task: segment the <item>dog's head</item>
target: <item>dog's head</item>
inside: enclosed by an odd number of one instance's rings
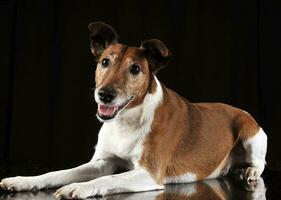
[[[113,119],[123,110],[132,108],[142,103],[144,98],[147,93],[153,93],[155,88],[155,81],[153,77],[153,74],[168,63],[171,53],[162,42],[156,39],[153,39],[145,41],[138,47],[129,46],[118,43],[118,35],[111,26],[101,22],[96,22],[89,24],[91,50],[97,62],[95,77],[96,86],[95,91],[95,99],[98,105],[97,117],[102,121]]]

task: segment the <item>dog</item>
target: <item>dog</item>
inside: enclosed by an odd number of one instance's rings
[[[75,168],[47,173],[42,175],[29,177],[15,177],[3,179],[0,184],[5,190],[14,191],[39,190],[45,188],[51,188],[62,187],[53,194],[57,198],[74,199],[108,195],[120,193],[162,190],[166,184],[195,182],[201,180],[215,178],[231,174],[249,184],[253,183],[259,179],[264,169],[267,146],[267,136],[251,115],[244,111],[226,104],[218,103],[192,103],[166,87],[158,80],[155,74],[159,69],[167,65],[171,57],[171,53],[163,43],[156,39],[147,40],[141,43],[140,47],[133,47],[118,43],[118,35],[112,27],[102,22],[89,23],[91,51],[97,62],[95,77],[96,86],[94,92],[95,100],[98,104],[97,117],[103,124],[99,132],[95,153],[89,162]],[[125,173],[113,174],[118,166],[127,169]]]

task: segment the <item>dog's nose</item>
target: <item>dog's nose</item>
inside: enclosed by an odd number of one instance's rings
[[[111,103],[114,98],[116,97],[116,93],[114,89],[110,87],[103,87],[105,88],[101,88],[98,93],[99,97],[99,98],[103,103],[108,104],[106,103]]]

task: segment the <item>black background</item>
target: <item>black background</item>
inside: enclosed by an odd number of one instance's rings
[[[267,154],[268,167],[275,169],[281,168],[280,148],[281,136],[280,123],[281,103],[281,82],[279,76],[281,61],[280,1],[257,0],[213,1],[192,0],[120,1],[86,0],[76,1],[66,0],[62,1],[54,0],[45,1],[41,0],[0,1],[0,93],[0,165],[14,164],[19,165],[27,165],[31,162],[51,166],[72,166],[88,161],[93,154],[100,124],[95,118],[96,106],[88,90],[93,86],[94,60],[90,54],[87,24],[94,21],[103,21],[113,26],[120,36],[120,42],[138,47],[143,39],[158,38],[170,48],[174,55],[173,61],[168,67],[159,72],[158,77],[167,86],[192,101],[224,102],[244,109],[253,115],[267,133],[269,137],[268,156]]]

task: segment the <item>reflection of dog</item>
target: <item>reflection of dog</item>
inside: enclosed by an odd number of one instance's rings
[[[163,189],[165,184],[172,183],[182,183],[223,176],[233,169],[241,169],[238,176],[249,182],[259,178],[264,168],[267,143],[267,137],[263,131],[248,113],[230,106],[218,103],[191,103],[160,83],[154,74],[158,69],[166,65],[170,56],[170,52],[163,43],[155,39],[144,41],[139,48],[124,45],[117,42],[117,34],[111,27],[103,23],[97,22],[89,25],[91,41],[91,50],[97,60],[95,98],[98,105],[97,117],[104,123],[100,131],[95,154],[90,162],[81,166],[71,169],[48,173],[40,176],[30,177],[21,177],[9,178],[2,180],[1,185],[4,189],[19,191],[67,185],[58,190],[54,195],[58,198],[81,198],[98,195],[103,195],[126,192],[133,192]],[[112,175],[118,166],[125,167],[130,171],[116,175]]]
[[[165,191],[160,190],[147,192],[131,193],[119,194],[103,197],[105,198],[96,198],[102,200],[173,200],[195,200],[210,199],[214,200],[231,199],[259,200],[266,200],[266,189],[262,178],[255,182],[254,186],[251,191],[247,191],[241,184],[237,185],[235,182],[231,182],[225,178],[223,179],[218,179],[207,180],[186,184],[170,184],[165,187]],[[9,194],[0,195],[0,199],[17,200],[47,200],[52,199],[51,191],[40,191],[35,193],[31,192],[16,193],[11,195]]]

